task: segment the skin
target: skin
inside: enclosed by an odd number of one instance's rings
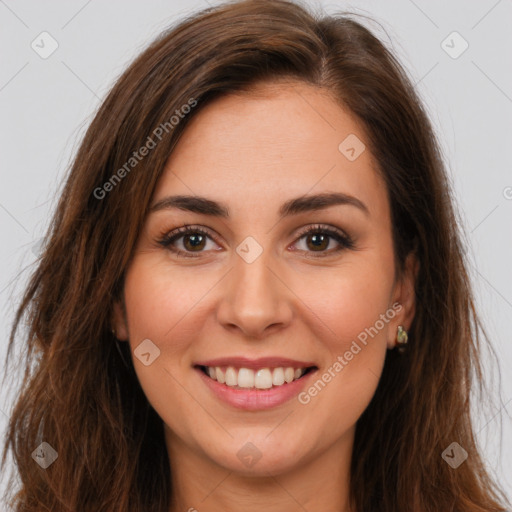
[[[283,81],[255,86],[248,94],[227,95],[207,105],[191,121],[168,162],[154,194],[152,205],[169,195],[190,194],[203,196],[225,204],[230,210],[229,220],[173,208],[150,212],[126,275],[123,304],[115,305],[116,337],[129,342],[133,352],[143,339],[150,339],[161,352],[149,367],[133,357],[135,368],[145,395],[164,422],[175,499],[170,512],[191,510],[206,511],[347,511],[351,456],[356,422],[369,403],[378,384],[387,350],[394,349],[398,324],[408,329],[414,317],[414,280],[417,264],[410,255],[403,278],[396,280],[389,204],[386,189],[368,148],[352,163],[337,148],[350,133],[365,142],[364,128],[325,91],[303,83]],[[307,405],[295,399],[265,411],[241,411],[219,401],[204,384],[192,366],[195,361],[228,356],[262,357],[272,355],[316,362],[319,376],[349,349],[356,337],[389,310],[396,301],[403,307]],[[335,205],[321,210],[304,212],[279,220],[278,209],[285,200],[308,194],[335,191],[353,195],[368,206],[369,215],[352,205]],[[157,243],[161,236],[187,223],[206,227],[214,236],[197,253],[182,236],[173,245],[198,257],[180,257]],[[332,238],[322,250],[330,255],[322,257],[307,235],[300,235],[299,229],[319,223],[340,229],[354,239],[355,248],[331,252],[340,244]],[[249,235],[264,249],[256,260],[249,264],[237,254],[236,247]],[[236,454],[248,441],[257,447],[262,457],[251,467],[245,466]]]

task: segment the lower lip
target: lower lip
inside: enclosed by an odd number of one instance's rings
[[[263,410],[278,406],[286,402],[299,394],[309,381],[311,376],[315,374],[317,370],[311,370],[304,376],[289,383],[267,389],[249,389],[245,390],[235,389],[210,378],[200,368],[195,368],[203,381],[220,400],[234,407],[245,410]]]

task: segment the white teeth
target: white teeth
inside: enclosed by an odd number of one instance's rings
[[[255,387],[259,389],[267,389],[271,388],[273,383],[271,369],[265,368],[257,371],[255,377]]]
[[[236,370],[232,367],[228,367],[226,371],[225,378],[225,384],[229,386],[237,386],[238,384],[238,378]]]
[[[272,369],[264,368],[254,371],[253,369],[228,367],[224,370],[220,367],[206,367],[207,373],[213,380],[217,380],[220,383],[232,387],[244,388],[269,389],[273,386],[280,386],[286,383],[290,383],[299,378],[305,373],[306,368],[280,367]]]
[[[284,378],[287,383],[289,383],[293,381],[295,372],[294,373],[294,369],[290,367],[289,367],[284,370]]]
[[[253,369],[240,368],[238,372],[238,386],[244,388],[250,388],[254,387],[255,378]]]
[[[217,367],[215,368],[216,372],[216,380],[220,383],[225,383],[225,374],[221,368],[219,367]]]
[[[284,384],[285,381],[284,376],[284,372],[283,368],[275,368],[272,375],[272,384],[277,386],[280,385]]]

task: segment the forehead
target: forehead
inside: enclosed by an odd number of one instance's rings
[[[387,209],[387,193],[375,162],[368,148],[364,128],[353,115],[339,105],[325,90],[300,82],[278,82],[271,84],[261,84],[241,93],[222,96],[207,105],[192,118],[169,159],[154,196],[155,202],[170,194],[191,194],[205,196],[233,206],[232,210],[249,206],[262,209],[278,207],[286,198],[312,193],[338,191],[355,195],[365,202],[373,215],[384,215]]]

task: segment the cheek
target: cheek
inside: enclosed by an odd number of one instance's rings
[[[134,365],[138,380],[149,402],[158,413],[165,423],[185,437],[192,427],[190,420],[202,414],[199,409],[188,415],[185,420],[178,420],[173,411],[181,410],[191,411],[195,406],[195,402],[190,400],[190,395],[186,390],[191,388],[187,384],[182,372],[183,361],[191,342],[197,334],[197,322],[193,322],[195,315],[200,314],[201,299],[216,282],[211,276],[198,277],[196,272],[173,271],[165,257],[153,254],[144,253],[135,257],[127,272],[125,280],[125,300],[130,343]],[[137,359],[137,347],[148,338],[158,347],[159,353],[153,358],[152,346],[148,349],[151,354],[151,363],[146,366]]]
[[[308,319],[310,329],[315,332],[318,348],[328,349],[329,355],[313,386],[306,390],[302,402],[320,422],[328,420],[323,414],[327,409],[337,421],[347,425],[362,413],[372,398],[379,381],[387,351],[387,341],[390,323],[395,315],[395,311],[389,304],[393,282],[392,258],[387,259],[381,255],[360,257],[356,263],[347,264],[315,280],[309,278],[303,281],[299,292],[306,306],[301,310],[300,317]],[[325,404],[333,405],[325,410]]]
[[[368,406],[378,386],[387,351],[386,343],[389,321],[393,318],[388,309],[389,290],[369,277],[353,275],[349,278],[341,278],[330,282],[328,290],[329,301],[323,300],[321,294],[310,295],[311,307],[319,315],[310,315],[312,329],[315,329],[318,346],[328,350],[329,354],[311,384],[298,398],[304,413],[309,419],[309,427],[322,429],[324,425],[332,425],[325,432],[325,436],[333,442],[340,433],[350,429]]]
[[[197,268],[187,271],[173,269],[164,256],[155,258],[145,254],[134,259],[127,273],[125,283],[125,297],[130,341],[134,346],[144,339],[148,338],[152,340],[160,347],[165,349],[165,353],[173,354],[183,349],[187,339],[187,329],[193,334],[194,328],[189,319],[201,312],[202,299],[215,285],[218,280],[212,273],[206,273]],[[178,331],[180,335],[176,337]]]
[[[300,316],[310,318],[310,324],[322,332],[323,341],[328,343],[332,352],[347,351],[352,340],[361,339],[371,330],[373,339],[386,339],[388,322],[380,320],[390,308],[389,300],[391,295],[393,276],[381,259],[373,261],[369,258],[361,258],[358,262],[315,275],[310,275],[300,281],[295,288],[306,306]],[[372,329],[377,322],[377,333]]]

